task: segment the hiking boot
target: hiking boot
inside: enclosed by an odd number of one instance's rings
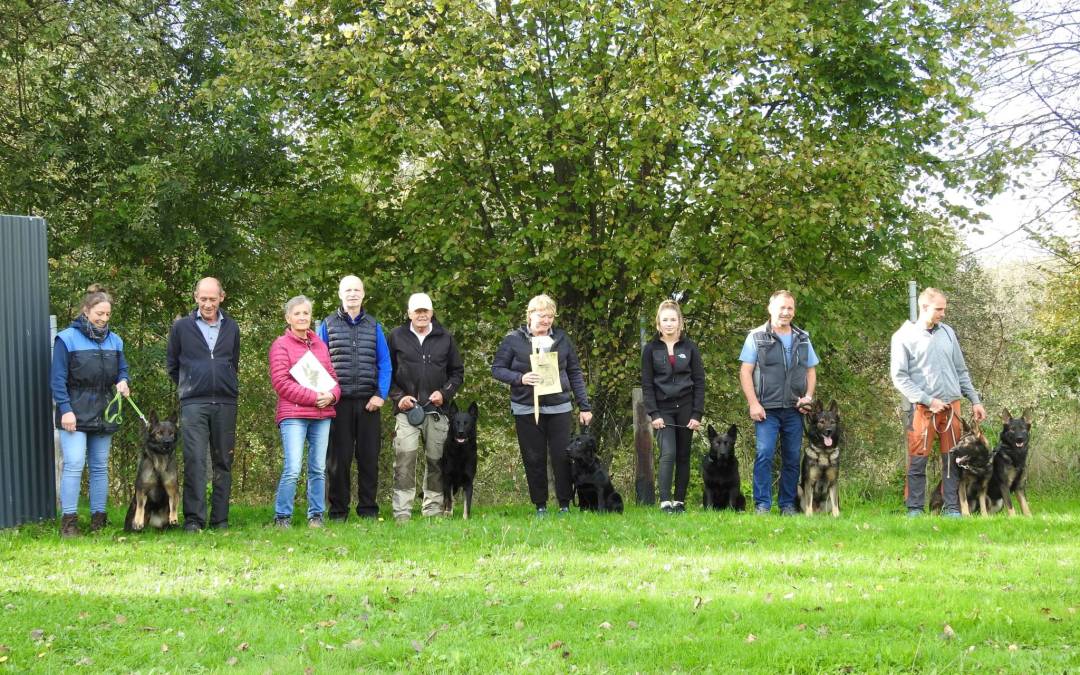
[[[81,535],[78,524],[78,514],[66,514],[62,515],[60,527],[60,535],[64,538],[73,538]]]
[[[798,512],[794,506],[786,506],[781,508],[781,516],[787,516],[789,517],[798,515]]]
[[[323,516],[320,514],[318,514],[313,516],[308,519],[308,524],[309,528],[318,529],[324,527]]]
[[[399,514],[394,516],[394,519],[397,524],[403,524],[409,522],[411,518],[411,514]]]
[[[100,512],[91,514],[90,528],[90,532],[96,532],[102,530],[107,524],[107,515],[103,512]]]
[[[291,517],[287,516],[275,516],[273,523],[273,526],[276,528],[287,529],[291,527]]]
[[[770,515],[770,507],[763,505],[757,505],[755,508],[755,515]]]

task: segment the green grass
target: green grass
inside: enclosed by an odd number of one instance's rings
[[[114,526],[96,536],[61,542],[52,523],[0,532],[0,670],[304,672],[368,671],[507,672],[755,671],[760,672],[1064,672],[1080,668],[1079,500],[1036,500],[1034,518],[906,519],[897,504],[851,504],[840,519],[691,513],[679,517],[633,507],[623,516],[574,515],[538,521],[522,507],[480,508],[472,521],[356,522],[314,531],[299,527],[285,533],[265,526],[270,510],[236,507],[230,532],[126,534]]]

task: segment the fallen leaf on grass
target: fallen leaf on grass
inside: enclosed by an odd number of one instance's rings
[[[6,655],[0,655],[0,663],[5,663],[10,658]]]
[[[525,626],[523,620],[519,619],[518,620],[517,619],[513,625],[513,626],[515,630],[522,630]]]
[[[237,657],[233,656],[226,660],[226,665],[229,666],[235,666],[237,665],[239,661]]]
[[[1052,610],[1047,607],[1043,607],[1039,610],[1044,614],[1048,615],[1050,614]]]
[[[243,642],[239,644],[238,644],[236,648],[237,651],[247,651],[249,648],[249,643],[247,642]]]
[[[767,593],[762,600],[766,603],[770,603],[773,601],[773,597],[771,593]]]
[[[335,620],[325,620],[317,622],[317,626],[324,628],[329,628],[335,626],[338,622]]]
[[[807,628],[807,624],[803,623],[796,625],[796,630],[801,631],[805,631]]]
[[[816,633],[821,637],[827,637],[830,633],[829,627],[823,624],[816,629]]]
[[[114,620],[116,624],[121,625],[126,624],[127,620],[127,617],[123,615],[116,615],[115,619]]]
[[[564,642],[557,640],[553,642],[548,645],[549,650],[555,650],[560,648],[564,646]]]
[[[44,635],[44,629],[35,629],[30,632],[30,639],[37,641],[43,640]]]
[[[628,629],[629,628],[635,630],[639,627],[638,623],[632,620],[631,620],[627,622]]]
[[[1012,652],[1016,652],[1019,648],[1017,644],[1010,644],[1008,647],[1008,651]]]
[[[757,636],[752,633],[749,633],[745,640],[748,643],[752,643],[756,641],[758,639]]]
[[[217,634],[223,634],[225,631],[225,627],[223,626],[216,630]]]
[[[795,597],[793,592],[786,593],[783,597],[784,600],[791,600]]]
[[[0,655],[4,655],[10,653],[10,648],[8,645],[4,644],[0,644]]]
[[[193,607],[186,607],[182,609],[182,612],[186,614],[190,614],[196,611],[197,610]]]
[[[943,625],[942,638],[946,640],[951,640],[957,637],[954,629],[947,623]]]
[[[147,632],[155,632],[159,629],[153,626],[142,626],[140,631]]]
[[[344,647],[348,649],[357,649],[362,648],[365,644],[365,640],[358,637],[345,644]]]
[[[77,661],[75,665],[78,666],[89,666],[93,665],[93,660],[89,657],[83,657]]]
[[[163,643],[161,646],[161,653],[165,653],[169,651],[169,647],[167,644]]]
[[[85,611],[78,613],[78,617],[80,620],[84,620],[89,617],[89,613]]]
[[[411,643],[412,648],[418,653],[422,652],[423,646],[421,643],[414,639]]]
[[[693,600],[693,609],[697,610],[701,607],[704,601],[700,596],[695,596]]]
[[[599,623],[599,628],[606,630],[610,630],[612,628],[612,624],[607,621],[605,621],[600,624]]]

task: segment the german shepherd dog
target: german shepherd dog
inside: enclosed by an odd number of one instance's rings
[[[969,516],[977,509],[985,516],[989,515],[988,506],[988,490],[993,470],[993,455],[989,448],[989,444],[979,425],[960,418],[963,434],[951,451],[959,471],[958,496],[961,513],[965,516]],[[941,481],[931,495],[931,510],[937,511],[942,508],[944,500]]]
[[[573,437],[567,447],[567,453],[570,463],[572,485],[579,509],[589,511],[622,513],[624,509],[622,497],[614,488],[607,471],[597,455],[597,443],[592,434],[586,432]]]
[[[711,423],[707,429],[709,441],[709,452],[702,456],[703,504],[704,509],[746,511],[746,499],[742,493],[737,458],[734,452],[737,434],[737,425],[731,425],[725,434],[719,435]]]
[[[474,401],[465,412],[459,411],[455,402],[450,405],[450,428],[439,463],[442,477],[444,500],[444,514],[451,517],[453,513],[453,498],[455,493],[460,490],[464,496],[463,519],[470,519],[474,480],[476,475],[478,456],[477,436],[478,404]]]
[[[1027,473],[1028,447],[1032,416],[1030,410],[1025,410],[1022,417],[1013,418],[1008,410],[1003,410],[1003,427],[993,461],[993,474],[989,484],[988,496],[994,513],[1004,506],[1011,517],[1016,515],[1010,496],[1015,495],[1024,516],[1032,516],[1025,492]]]
[[[801,477],[797,490],[802,511],[809,516],[816,512],[830,511],[833,517],[839,517],[838,489],[837,485],[842,434],[840,418],[836,401],[830,401],[828,410],[824,409],[820,400],[814,400],[805,420],[808,443],[803,455],[801,466]]]
[[[179,485],[175,448],[177,436],[177,417],[175,413],[165,420],[159,420],[155,411],[150,411],[144,445],[138,465],[135,483],[135,493],[130,503],[124,526],[126,531],[140,531],[148,526],[159,529],[165,529],[178,524]]]

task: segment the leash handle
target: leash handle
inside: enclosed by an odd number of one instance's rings
[[[122,412],[124,398],[118,390],[105,409],[104,416],[106,422],[110,423],[122,424],[123,421]],[[134,410],[145,426],[149,427],[148,420],[129,395],[127,399],[129,405]],[[116,408],[115,413],[109,413],[115,404]]]

